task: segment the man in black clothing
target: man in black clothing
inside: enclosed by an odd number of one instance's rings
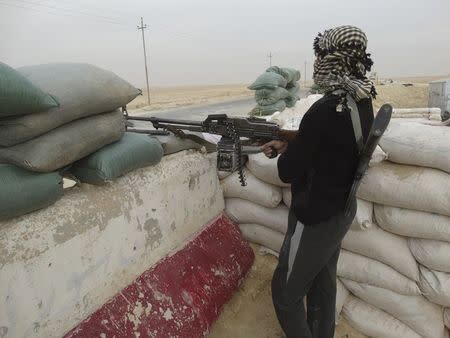
[[[350,225],[356,212],[356,200],[352,201],[350,216],[344,216],[345,204],[351,187],[358,160],[358,150],[347,98],[354,100],[358,108],[362,135],[365,142],[374,119],[371,98],[376,96],[375,88],[365,75],[371,69],[372,61],[366,51],[367,40],[365,34],[358,28],[351,26],[342,26],[325,31],[314,40],[314,47],[316,58],[314,69],[314,80],[325,95],[311,107],[302,119],[296,138],[288,143],[281,141],[273,141],[261,147],[268,156],[273,146],[281,155],[278,160],[279,177],[283,182],[291,183],[292,198],[287,231],[279,256],[279,261],[272,280],[272,297],[277,316],[283,330],[288,338],[333,338],[335,328],[336,268],[340,250],[340,244]],[[307,310],[305,313],[304,302],[305,295],[307,302]]]

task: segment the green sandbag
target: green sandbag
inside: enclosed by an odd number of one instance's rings
[[[288,89],[287,90],[289,94],[285,99],[286,105],[286,107],[290,108],[294,106],[295,106],[296,102],[300,99],[299,92],[299,85],[296,83]]]
[[[300,72],[297,70],[292,68],[284,67],[272,66],[267,69],[266,72],[271,72],[276,73],[283,76],[286,80],[288,85],[289,84],[293,84],[299,80],[301,76]]]
[[[62,178],[60,174],[56,172],[46,173],[33,173],[9,164],[0,164],[0,220],[4,220],[10,218],[22,215],[36,210],[44,208],[54,203],[63,196],[63,189]]]
[[[270,105],[258,105],[248,114],[251,116],[261,116],[270,115],[277,111],[281,112],[282,111],[286,108],[286,104],[284,100],[282,100]]]
[[[28,114],[42,112],[54,107],[58,107],[58,102],[51,96],[40,89],[20,73],[7,65],[0,62],[0,117],[12,116]]]
[[[279,74],[272,72],[265,72],[256,79],[248,88],[252,90],[255,90],[264,88],[273,89],[277,87],[285,87],[287,83],[287,81],[284,77]]]
[[[264,89],[266,88],[256,90],[255,93],[255,98],[256,102],[260,105],[266,105],[273,104],[280,100],[284,99],[290,95],[289,91],[281,87],[277,87],[273,89]]]
[[[74,121],[57,128],[39,137],[12,147],[4,148],[0,148],[0,163],[10,163],[31,171],[42,172],[51,172],[70,164],[88,155],[109,144],[119,140],[124,135],[125,129],[125,123],[122,111],[118,110],[114,112],[101,114]]]
[[[125,133],[124,137],[120,140],[114,143],[110,144],[94,153],[74,163],[70,170],[73,175],[78,178],[81,182],[100,185],[105,183],[136,169],[158,164],[163,156],[163,148],[158,140],[143,134],[129,133]]]
[[[124,106],[142,92],[113,73],[89,64],[65,63],[49,64],[23,67],[18,69],[23,75],[40,88],[56,97],[59,102],[60,106],[41,113],[0,120],[0,146],[9,147],[32,139],[62,125],[78,119],[114,110]]]

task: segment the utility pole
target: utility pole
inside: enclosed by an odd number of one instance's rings
[[[270,52],[268,56],[269,58],[269,62],[271,68],[272,66],[272,56],[273,56],[271,52]]]
[[[142,31],[143,50],[144,52],[145,69],[146,79],[147,88],[148,102],[149,107],[150,105],[150,97],[149,86],[148,71],[147,62],[146,49],[144,33],[144,29],[148,28],[147,27],[147,25],[144,25],[143,21],[143,17],[141,17],[141,25],[136,27],[138,28],[137,29]]]

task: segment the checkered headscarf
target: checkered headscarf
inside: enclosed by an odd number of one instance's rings
[[[366,72],[370,71],[373,62],[370,58],[370,54],[366,54],[367,38],[364,32],[358,28],[353,26],[342,26],[327,30],[323,34],[319,33],[315,39],[313,44],[316,57],[313,76],[315,84],[325,93],[340,89],[350,93],[356,101],[371,97],[376,98],[376,91],[374,85],[366,76]]]

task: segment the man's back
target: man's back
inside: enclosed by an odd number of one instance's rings
[[[307,225],[317,223],[337,214],[344,209],[347,196],[351,186],[358,159],[358,153],[350,114],[345,111],[337,113],[336,108],[340,100],[337,95],[326,95],[312,106],[305,115],[300,126],[297,138],[288,146],[288,151],[281,155],[278,164],[280,178],[284,181],[292,183],[293,202],[293,209],[299,221]],[[364,142],[367,138],[374,118],[371,100],[365,99],[358,102],[358,106]]]

